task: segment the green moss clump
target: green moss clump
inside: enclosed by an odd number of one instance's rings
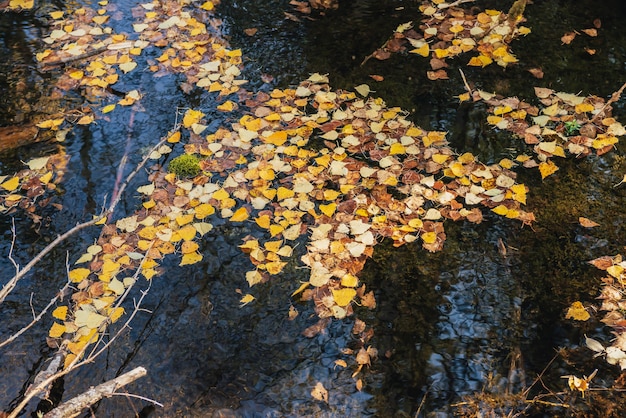
[[[194,177],[199,174],[201,170],[199,164],[200,158],[195,155],[183,154],[171,160],[168,167],[168,171],[175,174],[181,178],[187,178]]]

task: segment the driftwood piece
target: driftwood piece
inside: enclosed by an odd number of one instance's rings
[[[138,367],[124,374],[90,389],[83,393],[61,404],[51,411],[45,414],[43,418],[63,418],[74,417],[78,415],[85,409],[104,398],[110,396],[116,392],[116,390],[146,375],[147,371],[142,367]]]
[[[24,125],[16,125],[0,127],[0,151],[2,151],[17,148],[23,145],[30,144],[37,141],[38,128],[36,126],[29,124]]]
[[[65,57],[57,60],[51,61],[45,61],[41,63],[44,67],[51,67],[56,66],[63,65],[80,60],[94,56],[99,54],[107,50],[109,48],[106,46],[101,46],[103,47],[96,48],[78,55]]]

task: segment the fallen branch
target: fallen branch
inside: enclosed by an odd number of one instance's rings
[[[142,367],[138,367],[124,374],[90,389],[83,393],[61,404],[57,407],[44,415],[44,418],[60,418],[75,417],[83,410],[89,407],[103,398],[112,396],[118,389],[146,375],[147,373],[146,369]]]
[[[103,46],[83,53],[75,56],[71,56],[48,62],[44,62],[41,64],[45,67],[49,67],[63,65],[80,60],[94,56],[99,54],[107,50],[108,50],[108,46]]]

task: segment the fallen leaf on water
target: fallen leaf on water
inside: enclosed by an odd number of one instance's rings
[[[590,315],[584,307],[580,301],[576,301],[569,307],[565,317],[567,319],[573,319],[579,321],[585,321],[589,319]]]
[[[328,391],[326,390],[321,382],[317,382],[316,386],[315,386],[311,392],[311,394],[314,399],[328,403]]]
[[[595,227],[601,225],[587,218],[583,217],[579,217],[579,219],[578,220],[580,225],[584,227],[589,228]]]
[[[242,307],[255,300],[255,297],[249,294],[245,294],[240,300],[240,304],[241,303],[240,307]]]

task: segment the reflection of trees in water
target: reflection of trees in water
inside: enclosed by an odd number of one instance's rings
[[[41,30],[42,24],[31,11],[23,11],[19,13],[11,12],[0,13],[0,57],[4,57],[0,62],[0,116],[0,150],[15,148],[43,138],[37,137],[38,130],[34,125],[35,115],[39,113],[48,114],[58,112],[59,102],[51,97],[50,90],[50,83],[46,83],[37,66],[36,54],[40,47],[37,39],[41,39]]]

